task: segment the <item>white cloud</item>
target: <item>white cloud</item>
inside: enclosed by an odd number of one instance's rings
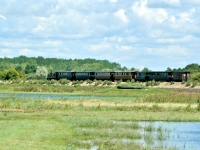
[[[158,7],[180,7],[181,5],[181,1],[179,0],[158,0],[160,1],[156,0],[148,0],[147,4],[148,2],[148,6],[160,8]]]
[[[118,0],[110,0],[110,2],[114,3],[118,2]]]
[[[133,47],[125,45],[117,46],[119,45],[115,46],[118,50],[119,51],[124,52],[128,52],[134,49],[133,48]]]
[[[62,41],[44,41],[44,45],[52,47],[58,47],[62,45]]]
[[[6,16],[0,15],[0,19],[1,18],[5,20],[8,18],[4,17]]]
[[[164,10],[166,9],[161,8],[157,8],[151,9],[153,8],[148,8],[147,4],[147,0],[141,0],[139,3],[137,0],[136,4],[135,2],[132,8],[133,12],[139,16],[140,17],[152,23],[156,22],[157,23],[161,23],[166,20],[168,19],[168,13]]]
[[[12,52],[12,50],[10,49],[0,49],[1,54],[6,55],[13,53]]]
[[[156,66],[168,68],[166,62],[172,58],[172,66],[180,62],[184,55],[184,59],[187,63],[194,62],[199,62],[199,54],[198,54],[200,34],[200,19],[198,15],[200,13],[199,4],[200,0],[136,0],[132,1],[112,0],[56,0],[42,1],[37,3],[33,0],[28,1],[20,0],[11,0],[7,1],[0,1],[0,6],[5,6],[0,9],[0,56],[13,57],[21,55],[66,58],[88,58],[108,59],[111,61],[115,61],[126,66],[138,68],[140,66],[151,67],[152,71]],[[156,61],[163,62],[157,65]],[[155,60],[155,55],[160,57]]]
[[[124,23],[128,23],[129,21],[128,17],[125,15],[125,10],[123,9],[121,9],[114,13],[114,16],[120,18]]]
[[[88,49],[89,52],[106,52],[107,50],[107,52],[111,50],[112,49],[112,45],[111,44],[103,43],[101,44],[94,44],[89,46]]]
[[[196,41],[197,42],[200,40],[191,35],[186,35],[188,36],[185,36],[181,38],[167,38],[163,39],[165,38],[159,39],[158,38],[158,43],[166,43],[171,44],[176,43],[180,43],[184,44],[194,42]]]
[[[189,54],[188,50],[185,48],[178,45],[171,45],[167,47],[155,48],[147,48],[147,50],[146,50],[149,55],[160,56],[167,56],[165,57],[174,56],[181,56],[179,57],[183,56],[187,56],[187,54]]]
[[[193,8],[191,9],[187,12],[183,12],[178,15],[180,18],[180,22],[195,22],[193,21],[195,20],[191,19],[193,15],[196,11],[196,10],[197,9]]]

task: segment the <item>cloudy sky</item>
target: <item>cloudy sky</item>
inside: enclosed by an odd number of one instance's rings
[[[22,55],[29,57],[35,57],[42,56],[46,58],[82,59],[87,58],[93,58],[103,60],[105,59],[111,62],[116,62],[129,68],[133,67],[139,69],[146,67],[152,70],[166,70],[167,67],[176,68],[182,68],[189,64],[194,63],[200,63],[200,0],[0,0],[0,57],[16,57]]]

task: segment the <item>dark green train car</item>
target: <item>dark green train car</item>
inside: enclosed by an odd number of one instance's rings
[[[147,81],[151,80],[160,81],[168,81],[169,79],[168,73],[167,72],[155,71],[155,72],[153,71],[151,72],[137,72],[135,77],[136,79],[136,81]]]
[[[76,80],[84,80],[91,79],[90,76],[90,72],[75,72]]]
[[[57,80],[62,79],[74,80],[75,78],[75,73],[71,72],[55,72],[56,78]]]
[[[95,72],[94,74],[94,78],[97,80],[111,80],[111,74],[113,73],[109,72]]]
[[[133,72],[115,72],[114,77],[115,80],[124,80],[124,81],[128,80],[132,80],[134,75],[133,76]]]
[[[190,79],[190,72],[173,72],[157,71],[152,71],[150,72],[136,72],[136,76],[135,77],[136,81],[147,81],[151,80],[160,81],[186,81]]]

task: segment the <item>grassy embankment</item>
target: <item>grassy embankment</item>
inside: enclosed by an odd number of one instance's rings
[[[80,86],[72,87],[74,86],[48,85],[13,85],[5,84],[0,86],[1,93],[33,92],[44,93],[50,93],[52,92],[66,94],[112,96],[101,98],[102,99],[92,98],[86,99],[82,97],[76,99],[64,98],[59,98],[55,99],[51,98],[32,98],[28,97],[20,98],[15,95],[8,97],[0,97],[0,128],[1,132],[0,137],[0,149],[73,149],[82,148],[89,149],[93,148],[106,149],[149,149],[154,143],[152,139],[151,131],[148,126],[143,128],[133,121],[200,121],[199,116],[200,110],[199,106],[200,100],[200,94],[196,93],[189,93],[185,92],[181,93],[168,91],[162,89],[150,88],[138,90],[120,90],[115,87],[110,87],[88,86],[84,87]],[[163,140],[166,138],[164,129],[153,129],[159,132],[158,133],[157,140]],[[168,147],[168,145],[159,145],[156,149],[176,149],[173,147]],[[142,138],[146,141],[145,146],[136,142]],[[146,132],[138,132],[142,130]]]

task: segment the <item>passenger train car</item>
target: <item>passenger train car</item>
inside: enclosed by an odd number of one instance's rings
[[[51,72],[47,77],[48,80],[54,79],[57,80],[61,79],[76,80],[95,80],[93,79],[100,80],[109,80],[113,81],[118,80],[123,80],[123,81],[135,79],[133,80],[138,81],[148,81],[152,80],[159,81],[175,81],[179,82],[182,81],[186,81],[190,79],[190,72],[174,72],[158,71],[140,72],[135,71],[131,72],[132,71],[126,72],[122,72],[118,71],[112,72],[61,72],[55,71],[57,72]]]

